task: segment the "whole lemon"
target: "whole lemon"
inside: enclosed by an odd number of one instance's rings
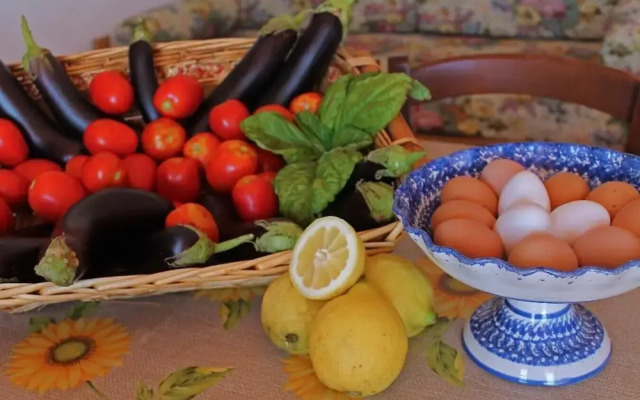
[[[408,337],[412,337],[420,333],[428,326],[436,322],[437,316],[433,308],[433,288],[421,269],[408,260],[393,254],[380,254],[367,258],[365,265],[365,279],[381,293],[394,307],[401,317],[407,330]]]
[[[326,302],[307,299],[298,292],[292,284],[288,273],[278,278],[268,286],[263,297],[261,311],[261,319],[263,328],[272,342],[278,347],[292,354],[304,354],[308,353],[309,333],[309,328],[317,313]]]
[[[368,283],[361,281],[352,288],[346,294],[330,300],[318,313],[312,326],[309,342],[309,356],[318,379],[330,388],[357,396],[368,396],[381,392],[391,385],[400,373],[405,362],[408,348],[408,340],[402,320],[391,304]]]

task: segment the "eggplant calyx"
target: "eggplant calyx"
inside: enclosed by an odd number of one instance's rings
[[[29,70],[29,66],[32,60],[36,58],[44,56],[48,51],[37,44],[29,27],[25,16],[23,15],[21,18],[21,28],[23,40],[26,47],[26,51],[22,59],[23,68],[27,73]]]
[[[215,253],[216,244],[212,241],[200,230],[194,227],[187,225],[180,225],[191,230],[198,236],[197,242],[189,248],[174,256],[165,259],[165,262],[172,267],[178,268],[201,264],[205,262]]]
[[[255,221],[255,225],[265,229],[265,233],[259,236],[253,243],[256,251],[266,253],[275,253],[293,249],[298,239],[303,231],[301,227],[293,222],[289,221],[281,221],[271,222],[263,220]]]
[[[274,17],[267,21],[258,34],[263,35],[275,34],[287,30],[299,31],[303,22],[306,20],[311,11],[312,10],[305,10],[295,15],[285,14]]]
[[[59,286],[70,286],[74,281],[79,263],[74,251],[67,245],[64,235],[53,238],[46,250],[44,255],[34,269],[36,274]]]
[[[380,223],[392,220],[395,215],[392,208],[393,204],[393,197],[394,191],[391,185],[381,182],[360,182],[356,184],[356,190],[358,190],[365,201],[369,209],[371,218]]]
[[[140,17],[137,22],[133,30],[132,39],[131,43],[139,41],[145,41],[151,43],[153,39],[152,34],[148,27],[146,19]]]
[[[326,0],[315,9],[315,13],[319,13],[326,12],[332,13],[337,16],[340,20],[343,28],[343,40],[346,38],[349,27],[351,23],[352,17],[352,11],[353,7],[357,0]]]

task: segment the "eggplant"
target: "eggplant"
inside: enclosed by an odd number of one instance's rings
[[[203,185],[204,189],[200,194],[196,202],[206,208],[212,215],[218,227],[220,240],[227,240],[245,233],[234,229],[234,227],[242,224],[242,220],[237,213],[230,195],[226,193],[217,192],[209,188],[208,185]]]
[[[84,150],[81,143],[64,136],[50,117],[43,112],[24,89],[6,65],[0,60],[0,115],[7,117],[20,128],[30,149],[30,157],[35,158],[45,158],[60,164],[64,164],[76,155],[82,154]]]
[[[130,77],[135,93],[136,102],[145,123],[149,123],[161,117],[153,102],[154,96],[158,86],[153,55],[153,49],[151,45],[151,34],[148,29],[144,19],[138,22],[134,29],[133,40],[129,47],[129,61]]]
[[[136,242],[136,238],[143,237],[162,230],[167,216],[173,210],[172,203],[157,194],[137,189],[123,188],[113,188],[100,191],[83,199],[70,208],[56,225],[49,245],[44,252],[35,270],[38,275],[60,286],[67,286],[81,278],[91,269],[91,275],[96,275],[112,261],[114,255]]]
[[[314,90],[315,86],[320,83],[327,72],[330,64],[343,39],[347,26],[343,26],[343,21],[335,14],[347,15],[346,20],[348,20],[353,1],[347,1],[343,4],[334,6],[332,1],[327,1],[318,7],[318,11],[312,17],[309,25],[301,36],[290,55],[265,94],[260,99],[258,106],[278,104],[288,108],[290,103],[297,95]]]
[[[22,61],[24,70],[31,75],[37,88],[57,121],[75,138],[81,138],[87,126],[96,119],[107,118],[107,115],[92,104],[79,92],[67,74],[65,68],[49,50],[40,47],[35,41],[23,15],[22,20],[22,33],[27,49]]]
[[[387,183],[381,182],[365,182],[363,181],[356,184],[354,189],[340,194],[323,212],[323,216],[335,216],[343,219],[349,223],[356,231],[362,231],[375,228],[392,221],[395,217],[393,210],[392,211],[394,188]]]
[[[32,225],[15,230],[8,235],[15,238],[49,238],[53,231],[54,225],[50,223],[42,223],[38,224]]]
[[[49,237],[16,237],[10,236],[0,238],[0,282],[9,282],[34,283],[43,281],[44,279],[35,274],[34,267],[38,262],[40,252],[49,244]]]
[[[191,136],[200,132],[209,131],[209,116],[211,109],[227,100],[238,99],[250,109],[254,109],[254,103],[267,89],[282,66],[287,56],[293,47],[298,35],[300,18],[286,15],[271,19],[262,29],[256,41],[242,59],[234,68],[218,87],[214,89],[189,119],[184,122],[187,135]]]

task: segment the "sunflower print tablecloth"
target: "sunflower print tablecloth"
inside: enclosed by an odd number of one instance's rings
[[[156,400],[219,399],[348,400],[347,395],[329,390],[316,378],[310,361],[304,356],[289,356],[272,345],[264,334],[260,322],[261,287],[250,290],[205,291],[132,300],[117,300],[100,303],[74,303],[51,306],[37,312],[14,315],[2,315],[0,322],[0,350],[2,374],[0,378],[0,400],[41,399],[86,400]],[[465,320],[475,308],[491,297],[450,278],[427,260],[413,243],[405,239],[395,252],[416,262],[425,272],[434,287],[435,307],[442,321],[411,340],[406,365],[400,376],[388,390],[374,397],[382,400],[439,399],[455,400],[624,399],[640,399],[640,366],[637,361],[640,351],[640,308],[633,305],[640,302],[640,291],[589,305],[603,321],[613,339],[614,351],[612,362],[603,373],[580,385],[554,389],[527,387],[505,382],[480,370],[460,351],[444,372],[431,355],[435,347],[459,351],[460,335]]]

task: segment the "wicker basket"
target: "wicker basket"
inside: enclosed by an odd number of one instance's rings
[[[149,275],[133,275],[81,280],[68,287],[60,287],[48,282],[32,284],[14,283],[0,283],[0,310],[12,313],[24,312],[50,304],[71,301],[84,301],[147,296],[209,288],[245,287],[266,285],[287,270],[291,255],[291,250],[251,260],[199,268],[182,268]],[[154,57],[160,79],[179,73],[185,73],[195,76],[207,87],[216,87],[253,44],[253,39],[213,39],[215,40],[174,42],[156,45]],[[119,47],[60,57],[73,81],[81,89],[86,89],[93,76],[104,70],[119,70],[128,73],[128,48]],[[379,228],[359,233],[369,254],[388,252],[392,250],[401,237],[403,230],[399,221]],[[344,74],[359,74],[361,70],[375,70],[379,68],[374,60],[367,55],[351,56],[344,50],[340,50],[333,62],[323,86]],[[377,147],[384,147],[393,143],[415,145],[415,139],[403,118],[399,116],[393,123],[394,136],[381,131],[375,141]],[[12,70],[35,99],[39,97],[37,90],[20,65],[11,65]]]

